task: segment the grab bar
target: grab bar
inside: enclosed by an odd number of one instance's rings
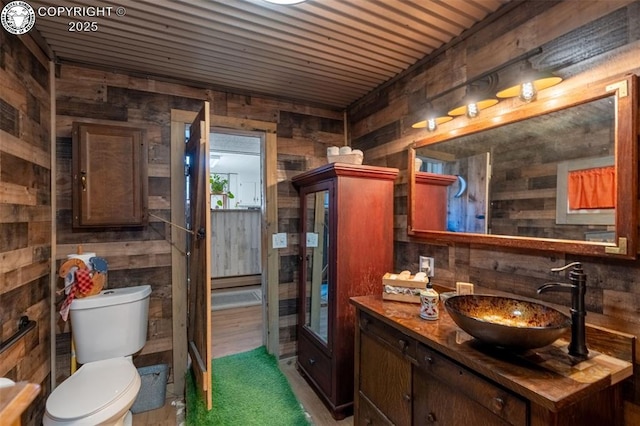
[[[4,352],[17,342],[21,338],[27,333],[31,330],[35,328],[37,322],[29,319],[28,316],[22,316],[19,321],[18,330],[11,337],[0,344],[0,355]]]

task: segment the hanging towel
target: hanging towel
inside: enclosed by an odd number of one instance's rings
[[[568,192],[569,208],[573,210],[582,209],[596,209],[615,208],[615,169],[613,165],[608,167],[603,167],[572,171],[568,172]]]
[[[66,297],[61,306],[60,311],[61,318],[66,322],[68,319],[70,305],[72,302],[75,296],[76,286],[72,284]]]
[[[71,304],[75,297],[86,295],[90,293],[94,285],[90,272],[86,269],[76,269],[74,273],[75,280],[70,287],[69,292],[62,305],[61,304],[60,314],[64,322],[68,320],[69,309]]]
[[[75,274],[76,278],[75,282],[76,282],[75,286],[77,287],[77,292],[80,295],[86,295],[92,290],[93,284],[92,278],[90,272],[86,269],[78,269]]]

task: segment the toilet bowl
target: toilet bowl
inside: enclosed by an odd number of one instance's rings
[[[132,361],[132,355],[141,350],[146,342],[149,300],[151,289],[149,285],[103,290],[97,295],[73,300],[70,306],[70,315],[76,358],[82,366],[51,393],[46,402],[46,410],[43,420],[44,426],[75,425],[91,426],[98,425],[130,426],[132,417],[129,409],[133,406],[141,385],[141,378]]]
[[[43,421],[43,426],[74,425],[112,425],[117,426],[130,424],[131,415],[129,411],[135,400],[141,385],[141,379],[130,358],[123,357],[92,362],[85,364],[53,391],[46,403],[46,411]]]

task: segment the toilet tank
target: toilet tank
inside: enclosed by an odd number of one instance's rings
[[[70,307],[70,314],[72,331],[77,361],[82,364],[105,359],[132,355],[140,350],[146,343],[147,332],[149,299],[152,288],[148,285],[104,290],[94,296],[74,299]]]

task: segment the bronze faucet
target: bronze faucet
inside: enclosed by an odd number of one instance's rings
[[[586,275],[583,270],[580,262],[573,262],[562,267],[556,268],[552,268],[551,271],[557,273],[572,267],[569,273],[569,283],[555,282],[546,283],[537,289],[537,293],[540,294],[549,291],[564,291],[571,292],[571,318],[572,322],[571,329],[571,340],[568,349],[570,355],[581,358],[586,358],[588,355],[588,350],[586,344],[586,332],[585,321],[586,311],[585,304],[586,282]]]

